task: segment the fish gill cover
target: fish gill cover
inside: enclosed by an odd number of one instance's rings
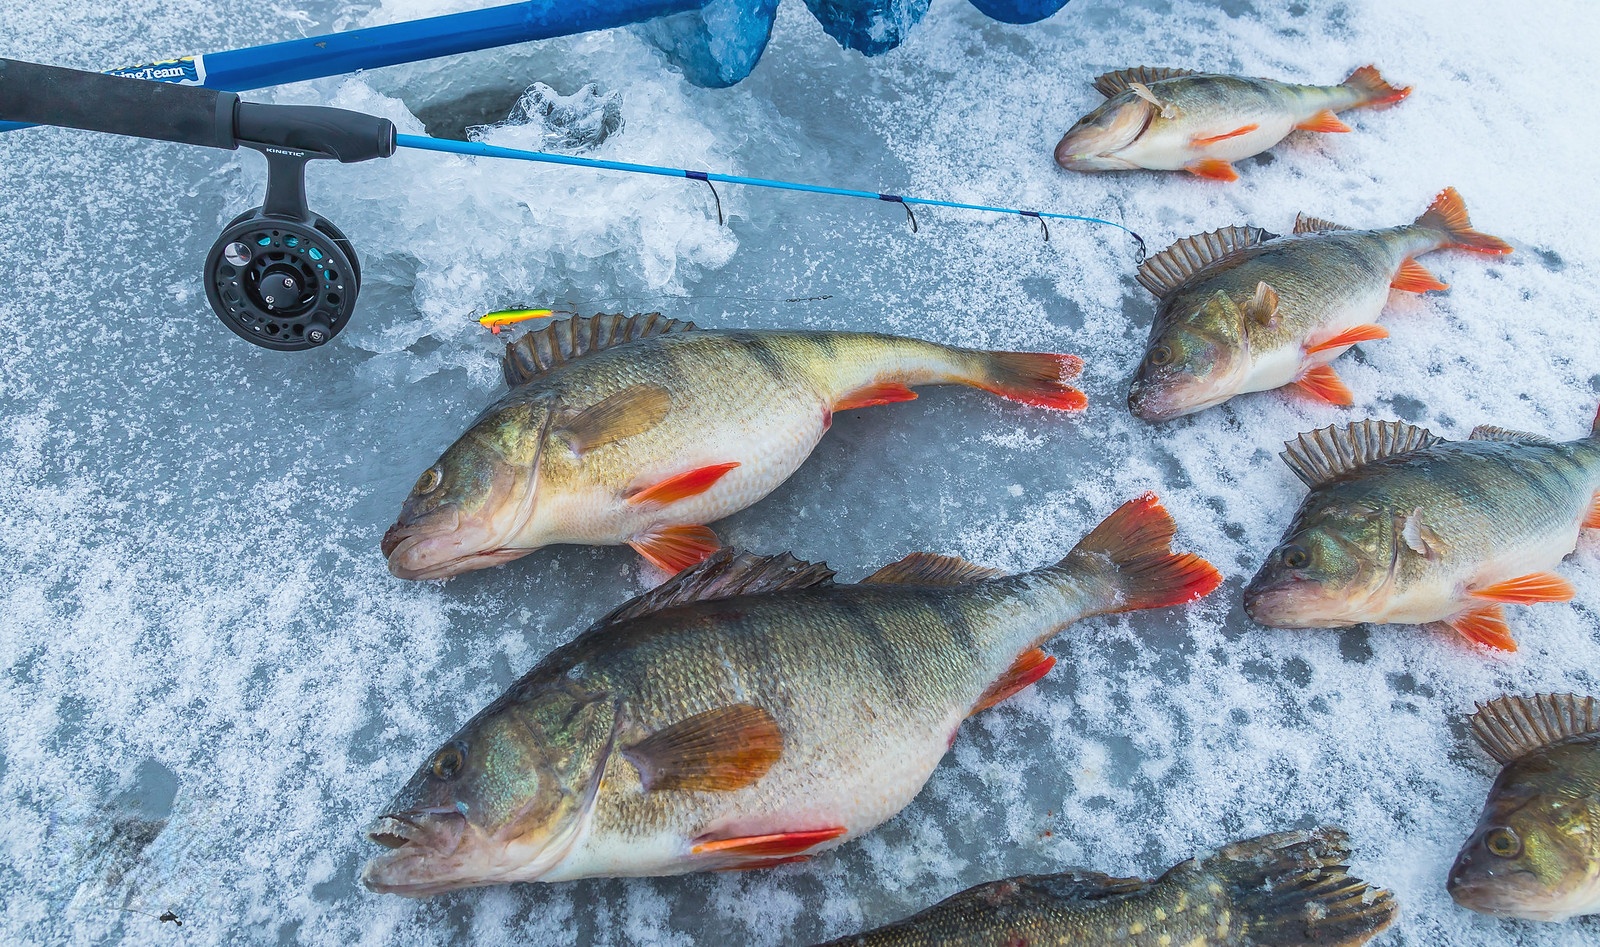
[[[0,325],[0,807],[0,939],[14,943],[148,943],[179,934],[190,943],[809,943],[899,918],[979,881],[1077,866],[1143,877],[1242,837],[1333,822],[1350,830],[1356,874],[1394,890],[1402,915],[1380,945],[1559,944],[1600,937],[1592,920],[1552,928],[1483,918],[1452,905],[1443,881],[1497,768],[1469,745],[1460,717],[1500,692],[1596,692],[1600,544],[1587,533],[1561,571],[1578,589],[1573,605],[1518,610],[1519,654],[1500,661],[1418,628],[1270,631],[1247,621],[1238,594],[1304,493],[1276,453],[1299,432],[1369,416],[1409,421],[1458,439],[1482,422],[1570,439],[1586,431],[1600,394],[1593,126],[1553,87],[1593,87],[1592,8],[1582,0],[1546,3],[1513,17],[1493,1],[1074,2],[1046,23],[1011,28],[956,0],[939,0],[900,48],[872,60],[841,51],[801,3],[780,5],[767,56],[745,83],[716,92],[692,86],[632,31],[595,34],[291,87],[274,99],[370,110],[419,132],[418,109],[464,125],[497,122],[535,81],[569,96],[591,80],[622,94],[623,124],[593,152],[603,157],[1072,210],[1137,222],[1152,246],[1235,223],[1287,230],[1298,211],[1360,227],[1408,219],[1444,185],[1459,187],[1480,226],[1518,245],[1505,261],[1433,257],[1449,294],[1393,297],[1389,337],[1340,360],[1357,404],[1343,410],[1268,391],[1156,429],[1128,416],[1123,400],[1154,309],[1105,229],[1055,227],[1046,245],[1032,222],[927,210],[914,236],[897,208],[726,188],[723,229],[701,184],[418,154],[311,171],[311,200],[361,247],[366,281],[360,318],[326,350],[295,359],[241,345],[207,313],[195,269],[218,228],[262,193],[260,158],[43,129],[0,137]],[[366,823],[423,756],[553,647],[654,580],[625,548],[553,547],[510,567],[434,585],[393,580],[376,545],[413,478],[498,391],[497,346],[472,313],[543,305],[603,311],[656,309],[709,326],[876,329],[987,348],[1072,351],[1085,356],[1090,410],[1075,420],[948,390],[907,405],[843,415],[809,464],[762,504],[718,525],[730,542],[827,562],[851,582],[915,549],[1011,569],[1036,566],[1128,497],[1153,488],[1179,521],[1184,542],[1229,576],[1224,588],[1198,607],[1085,621],[1047,646],[1059,664],[1028,692],[972,721],[913,805],[866,838],[808,863],[759,873],[485,889],[420,903],[369,895],[358,886]],[[1088,80],[1129,64],[1173,64],[1324,83],[1369,60],[1418,91],[1398,109],[1352,116],[1358,135],[1293,135],[1226,188],[1173,175],[1074,176],[1053,165],[1050,147],[1099,97]],[[380,9],[298,0],[286,6],[189,0],[136,9],[47,0],[0,10],[0,54],[93,68],[279,35],[440,13],[428,0],[390,0]],[[491,142],[532,148],[544,128],[497,127]]]

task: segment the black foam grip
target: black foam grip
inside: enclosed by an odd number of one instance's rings
[[[272,145],[318,152],[330,155],[346,163],[391,156],[395,150],[395,127],[389,120],[353,111],[326,107],[277,105],[240,102],[237,113],[237,137],[245,144]]]
[[[237,148],[234,130],[236,94],[198,87],[114,76],[0,58],[0,120],[75,128],[107,133],[227,149]]]

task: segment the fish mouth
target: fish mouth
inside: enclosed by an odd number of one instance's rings
[[[1486,872],[1475,870],[1472,865],[1459,859],[1449,873],[1446,887],[1454,901],[1460,906],[1479,913],[1507,917],[1517,917],[1538,920],[1563,920],[1576,912],[1562,910],[1555,893],[1546,889],[1532,872],[1518,868],[1502,871]]]
[[[397,522],[387,530],[380,545],[392,574],[401,579],[414,580],[444,579],[467,572],[494,567],[528,554],[532,549],[493,545],[488,548],[474,548],[474,534],[482,531],[461,528],[459,514],[454,514],[448,523],[431,521],[409,524]]]
[[[473,846],[468,843],[473,836],[466,818],[453,808],[432,808],[420,810],[388,813],[377,818],[366,833],[367,839],[387,850],[372,857],[363,868],[361,880],[370,891],[422,897],[455,889],[472,883],[460,880]]]
[[[1199,407],[1178,406],[1165,393],[1154,389],[1136,386],[1130,389],[1128,400],[1130,411],[1141,420],[1151,423],[1159,423],[1175,419],[1197,411]]]
[[[1243,603],[1246,612],[1253,621],[1264,626],[1282,628],[1314,628],[1337,627],[1347,623],[1319,617],[1308,613],[1320,594],[1321,583],[1292,576],[1283,578],[1267,579],[1258,574],[1246,587],[1243,593]]]

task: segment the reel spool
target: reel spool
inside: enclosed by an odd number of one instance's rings
[[[321,346],[338,334],[348,322],[360,288],[359,261],[347,238],[333,224],[316,214],[308,222],[270,216],[261,207],[236,217],[223,231],[205,258],[204,277],[208,300],[222,323],[236,334],[259,346],[280,351],[296,351]]]

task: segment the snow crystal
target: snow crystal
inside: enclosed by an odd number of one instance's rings
[[[1600,139],[1576,102],[1600,81],[1592,3],[1558,0],[1511,12],[1503,1],[1076,0],[1043,24],[1009,27],[956,0],[938,0],[901,48],[874,60],[838,49],[800,3],[789,0],[752,78],[726,91],[693,88],[631,31],[592,34],[247,94],[253,100],[336,105],[390,116],[406,131],[458,136],[476,124],[494,145],[538,147],[543,125],[497,125],[535,82],[567,97],[594,83],[619,96],[621,121],[595,156],[1126,220],[1156,249],[1187,234],[1243,222],[1282,232],[1300,211],[1361,228],[1408,222],[1447,184],[1459,188],[1477,225],[1518,248],[1501,261],[1446,251],[1425,260],[1451,292],[1394,298],[1384,322],[1392,335],[1338,361],[1358,403],[1345,411],[1269,391],[1157,428],[1131,418],[1123,402],[1154,305],[1134,280],[1131,241],[1114,229],[1056,221],[1046,243],[1035,221],[923,208],[914,234],[897,206],[725,187],[721,228],[707,187],[691,182],[412,152],[361,165],[313,164],[309,199],[356,243],[366,280],[352,325],[326,349],[291,356],[254,349],[224,331],[204,306],[199,263],[221,225],[261,200],[260,157],[43,129],[0,135],[0,325],[0,744],[0,940],[24,943],[151,942],[176,930],[190,943],[806,943],[889,921],[981,880],[1074,867],[1151,875],[1190,855],[1256,833],[1335,822],[1352,832],[1355,872],[1395,891],[1403,911],[1385,946],[1600,942],[1595,920],[1556,926],[1496,921],[1455,907],[1442,883],[1495,771],[1466,741],[1460,717],[1499,692],[1599,691],[1600,540],[1587,535],[1562,570],[1579,590],[1573,604],[1511,609],[1522,651],[1496,658],[1419,627],[1270,631],[1246,620],[1238,595],[1304,492],[1275,454],[1297,432],[1366,416],[1407,419],[1454,438],[1485,422],[1567,438],[1587,432],[1600,388],[1594,162]],[[388,575],[376,544],[415,477],[497,392],[496,347],[472,317],[495,308],[548,305],[582,312],[655,309],[708,326],[879,329],[983,347],[1080,353],[1090,411],[1069,419],[956,389],[840,418],[810,462],[766,501],[718,526],[731,542],[830,562],[848,580],[918,549],[1016,570],[1053,561],[1121,500],[1154,489],[1180,523],[1179,543],[1218,564],[1228,584],[1198,606],[1085,621],[1046,646],[1060,663],[1039,685],[968,724],[918,799],[875,833],[807,863],[758,873],[487,888],[414,903],[361,888],[364,825],[432,747],[552,648],[651,580],[630,550],[559,547],[445,583],[407,584]],[[1099,100],[1088,80],[1114,67],[1166,64],[1330,84],[1367,61],[1417,92],[1395,109],[1350,113],[1350,135],[1295,134],[1225,186],[1173,174],[1073,175],[1050,161],[1061,132]],[[478,6],[466,0],[105,5],[42,0],[0,9],[0,55],[100,68]]]

